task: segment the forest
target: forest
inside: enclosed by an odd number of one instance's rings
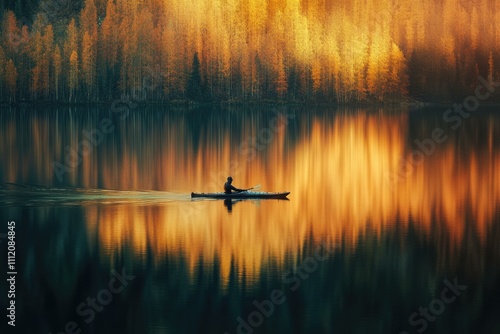
[[[0,102],[12,103],[29,102],[82,103],[110,102],[121,96],[132,96],[142,102],[166,103],[180,101],[213,102],[266,101],[319,102],[330,103],[406,101],[445,102],[460,99],[474,91],[480,75],[492,81],[500,78],[496,65],[500,60],[500,3],[494,0],[335,0],[79,0],[8,0],[0,4]]]

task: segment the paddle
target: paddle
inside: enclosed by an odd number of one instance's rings
[[[249,188],[242,191],[245,191],[260,189],[261,188],[261,184],[257,184],[259,185],[256,185],[251,188]]]

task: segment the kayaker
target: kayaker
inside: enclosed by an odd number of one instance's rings
[[[231,176],[230,175],[227,179],[227,181],[224,185],[224,191],[226,194],[230,194],[232,191],[239,192],[246,191],[243,189],[239,189],[235,187],[231,184],[233,180]]]

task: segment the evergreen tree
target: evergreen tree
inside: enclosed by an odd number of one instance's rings
[[[200,69],[200,64],[198,54],[196,51],[193,57],[192,68],[191,73],[188,80],[186,91],[187,98],[193,101],[200,101],[203,99],[202,88]]]

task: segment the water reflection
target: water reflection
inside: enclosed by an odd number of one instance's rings
[[[225,199],[224,201],[224,205],[227,209],[228,213],[232,213],[232,211],[233,205],[234,205],[239,201],[230,199]]]
[[[267,190],[291,190],[291,203],[264,202],[260,207],[248,203],[237,212],[226,202],[226,209],[232,211],[231,226],[227,225],[227,213],[216,203],[202,201],[180,206],[176,209],[123,207],[118,217],[104,214],[95,219],[88,218],[90,231],[94,226],[91,221],[105,221],[116,230],[99,230],[97,234],[106,239],[106,243],[121,249],[122,242],[137,245],[152,245],[155,255],[184,253],[194,271],[197,259],[208,257],[207,263],[220,263],[223,281],[228,281],[231,265],[239,267],[238,278],[243,271],[249,275],[257,275],[270,259],[282,267],[285,256],[295,257],[306,240],[333,244],[348,243],[352,248],[367,231],[373,231],[379,235],[392,228],[396,222],[405,230],[412,221],[421,234],[437,238],[442,235],[450,239],[450,248],[459,247],[468,233],[476,234],[483,242],[497,215],[500,198],[500,152],[489,145],[485,147],[479,142],[475,149],[463,149],[459,144],[466,135],[473,143],[476,133],[484,133],[489,143],[497,142],[500,134],[500,122],[472,120],[477,126],[469,133],[464,129],[459,133],[449,132],[450,139],[413,169],[413,173],[394,184],[387,182],[386,172],[399,169],[400,160],[413,150],[407,116],[391,115],[387,116],[368,112],[360,112],[353,114],[337,114],[331,121],[324,115],[305,115],[276,135],[276,139],[259,152],[257,158],[242,166],[240,174],[224,169],[225,162],[238,156],[237,144],[246,138],[245,127],[257,129],[265,127],[265,119],[245,124],[240,116],[234,116],[241,123],[235,136],[227,127],[227,120],[210,123],[221,131],[217,140],[208,141],[212,136],[199,138],[198,146],[177,140],[178,146],[166,148],[160,155],[166,157],[183,155],[182,164],[193,167],[186,170],[174,169],[182,174],[173,181],[179,189],[207,191],[204,180],[210,179],[213,171],[222,171],[219,175],[234,174],[240,184],[248,185],[260,181]],[[157,222],[164,222],[146,237],[147,226]],[[160,175],[164,171],[153,169],[150,173]],[[422,139],[429,132],[421,130]],[[194,185],[188,175],[195,175]]]
[[[108,188],[133,198],[127,200],[98,196],[83,203],[77,199],[66,209],[55,208],[41,202],[33,210],[10,208],[8,214],[27,218],[26,234],[36,231],[48,237],[47,251],[34,236],[25,245],[25,277],[36,276],[35,269],[48,257],[54,260],[50,272],[64,272],[60,278],[48,277],[52,284],[64,284],[57,303],[69,305],[77,283],[89,272],[105,273],[121,264],[142,275],[142,280],[128,298],[139,305],[147,303],[152,315],[132,305],[133,319],[153,332],[196,332],[202,329],[179,314],[179,310],[191,310],[206,332],[221,331],[235,332],[237,316],[250,313],[253,300],[267,298],[274,288],[283,288],[289,302],[262,326],[263,331],[365,332],[370,328],[380,328],[382,332],[408,329],[407,317],[421,305],[427,305],[442,288],[442,279],[458,276],[483,294],[499,292],[489,280],[500,277],[500,256],[497,245],[500,240],[500,118],[487,112],[470,118],[461,128],[452,131],[435,116],[424,113],[388,113],[378,110],[328,111],[283,108],[256,110],[237,109],[220,113],[205,110],[167,112],[156,110],[136,112],[123,121],[94,111],[1,113],[0,155],[11,157],[0,169],[0,177],[5,183],[46,185],[46,198],[54,197],[52,187]],[[65,146],[75,147],[82,139],[83,130],[89,130],[104,117],[111,117],[116,127],[60,184],[50,167],[53,161],[64,161]],[[192,191],[220,191],[226,176],[231,174],[242,188],[260,183],[264,191],[291,191],[290,201],[192,201],[185,197]],[[280,280],[283,273],[296,267],[320,244],[335,249],[330,260],[307,279],[296,294]],[[424,140],[438,126],[444,128],[449,138],[396,182],[388,182],[387,173],[401,170],[401,161],[408,160],[415,148],[414,139]],[[461,323],[460,312],[471,312],[480,320],[483,305],[469,294],[452,306],[456,311],[438,321],[440,333],[463,332],[464,328],[496,329],[487,319],[477,327]],[[62,310],[45,328],[55,328],[71,316]],[[55,287],[41,288],[33,293],[55,294]],[[126,192],[144,189],[147,200]],[[76,263],[72,273],[65,271],[63,263]],[[95,328],[109,328],[99,320]],[[271,130],[259,138],[262,129]],[[96,288],[103,279],[91,283]]]

